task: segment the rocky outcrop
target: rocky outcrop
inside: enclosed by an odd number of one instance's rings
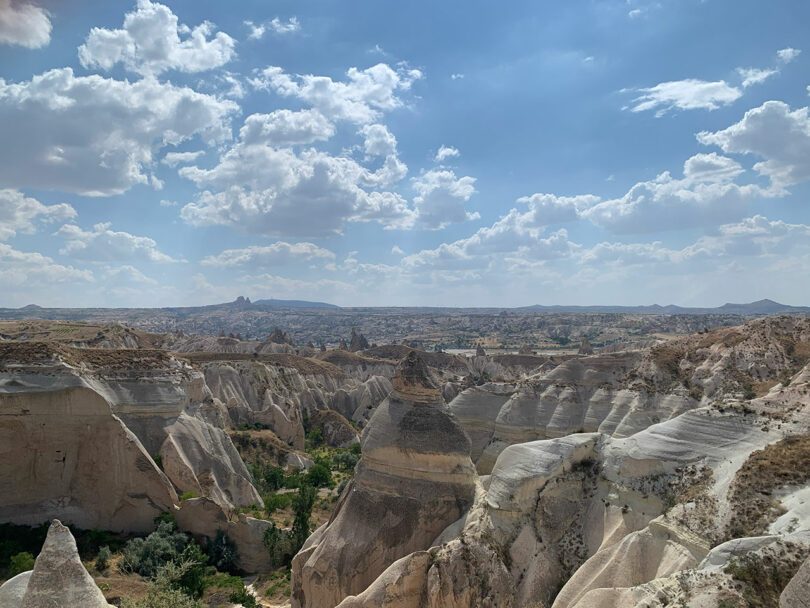
[[[292,577],[293,605],[314,608],[335,606],[346,596],[360,593],[389,566],[398,559],[413,552],[427,549],[444,529],[463,515],[473,500],[476,476],[469,456],[470,442],[444,404],[439,390],[431,380],[426,365],[413,351],[398,366],[393,381],[393,392],[376,410],[364,432],[361,441],[363,453],[354,478],[346,488],[330,520],[313,534],[293,561]]]
[[[214,539],[219,531],[223,531],[234,545],[237,552],[237,568],[249,574],[272,571],[269,554],[263,543],[265,530],[271,526],[270,522],[240,514],[236,520],[230,520],[219,505],[207,498],[194,498],[182,501],[175,517],[179,529],[190,534],[204,543]]]
[[[368,341],[362,333],[358,334],[353,326],[351,331],[351,335],[349,345],[349,350],[352,352],[356,352],[362,350],[368,349],[370,346]]]
[[[802,565],[790,581],[781,594],[779,600],[779,608],[810,608],[810,557]]]
[[[0,521],[34,525],[57,516],[83,528],[145,532],[152,529],[154,520],[161,512],[171,510],[177,498],[174,488],[139,440],[111,410],[109,403],[99,394],[87,388],[76,386],[41,392],[0,393]]]
[[[588,356],[594,354],[594,351],[587,337],[583,337],[581,341],[580,346],[578,350],[578,354]]]
[[[272,333],[268,337],[266,341],[275,344],[287,344],[292,346],[293,344],[292,338],[285,332],[283,332],[280,328],[276,327]]]
[[[346,419],[337,412],[332,410],[321,410],[313,413],[310,417],[310,428],[320,430],[325,444],[332,447],[347,447],[352,444],[357,443],[359,439],[357,431],[354,428]]]
[[[0,432],[16,435],[15,425],[25,424],[29,403],[38,403],[44,432],[53,434],[71,450],[72,440],[63,431],[77,424],[71,412],[89,406],[96,416],[101,412],[133,439],[140,454],[126,465],[133,470],[126,472],[114,467],[116,478],[112,488],[127,487],[134,476],[155,475],[161,484],[169,480],[176,489],[195,491],[211,497],[228,510],[261,502],[245,466],[225,430],[225,416],[205,384],[203,375],[185,363],[160,351],[132,350],[70,349],[53,344],[2,345],[6,350],[0,370],[0,395],[13,400],[20,412],[11,416],[0,416]],[[88,439],[87,444],[77,447],[83,469],[75,468],[76,462],[66,459],[63,465],[67,473],[58,479],[71,485],[60,489],[68,493],[51,493],[57,490],[48,484],[39,484],[49,495],[41,498],[50,515],[89,528],[107,528],[110,523],[101,511],[92,507],[93,502],[112,508],[105,500],[89,495],[86,505],[76,509],[83,484],[91,486],[98,477],[98,463],[111,459],[103,453],[103,445]],[[155,483],[133,482],[137,489],[128,491],[127,507],[117,511],[114,529],[144,530],[145,523],[174,502],[174,489],[168,499],[153,497]],[[14,509],[29,510],[31,497],[20,500],[20,492],[4,492],[3,496],[14,496]],[[129,514],[139,500],[149,507],[137,517],[138,527],[126,528],[136,523]],[[12,468],[3,478],[3,483],[14,484],[17,477],[28,475]],[[34,451],[30,454],[38,466],[57,466]],[[89,438],[95,431],[80,426],[74,436]],[[152,457],[166,458],[163,474],[156,466]],[[122,449],[110,449],[110,454],[117,455]],[[38,437],[33,431],[22,437]],[[76,391],[83,396],[77,402]]]
[[[18,608],[21,604],[24,596],[27,589],[28,583],[33,571],[27,571],[17,575],[0,585],[0,608]]]
[[[42,548],[31,573],[19,608],[63,608],[69,606],[88,608],[111,608],[87,571],[82,564],[78,554],[76,543],[70,531],[57,520],[53,520]],[[12,604],[8,604],[8,608],[17,608]]]

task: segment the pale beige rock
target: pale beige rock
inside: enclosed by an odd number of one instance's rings
[[[17,575],[0,585],[0,608],[19,608],[27,589],[29,580],[34,571],[27,571]]]
[[[24,595],[20,608],[63,608],[70,607],[93,608],[106,608],[110,606],[106,601],[102,593],[80,561],[75,541],[70,531],[57,520],[53,520],[41,551],[37,558]]]
[[[45,392],[0,394],[0,521],[34,525],[57,516],[82,528],[146,532],[152,530],[154,518],[162,512],[170,510],[178,499],[173,487],[134,434],[111,412],[109,404],[98,394],[90,389],[77,387]]]
[[[802,565],[785,588],[780,596],[779,603],[779,608],[810,608],[810,557]]]
[[[400,365],[393,381],[394,392],[377,409],[362,436],[363,455],[353,480],[345,490],[329,522],[314,533],[294,560],[292,574],[293,606],[312,608],[333,607],[348,595],[360,593],[396,560],[415,551],[425,550],[440,533],[463,514],[472,502],[475,484],[475,473],[469,457],[470,441],[444,405],[439,391],[430,379],[427,369],[416,353],[412,353]]]

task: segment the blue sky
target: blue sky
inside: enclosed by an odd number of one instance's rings
[[[170,306],[224,302],[237,296],[314,299],[344,305],[518,306],[532,304],[649,304],[711,305],[768,298],[795,304],[810,304],[810,120],[808,113],[810,6],[805,1],[691,0],[603,0],[560,2],[288,2],[244,1],[233,3],[0,0],[0,306]]]

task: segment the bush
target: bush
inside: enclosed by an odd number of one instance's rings
[[[97,570],[102,571],[106,570],[109,564],[109,560],[112,558],[112,553],[109,547],[105,545],[100,548],[96,558],[95,566]]]
[[[171,562],[159,568],[153,581],[149,583],[146,595],[138,600],[133,600],[125,598],[121,604],[122,608],[207,608],[204,603],[191,597],[178,588],[178,584],[187,577],[197,566],[188,562]]]
[[[190,542],[188,536],[176,530],[176,525],[170,522],[160,522],[155,532],[144,538],[135,538],[128,542],[123,549],[123,558],[119,567],[125,572],[133,572],[145,577],[155,577],[159,569],[170,562],[176,562]]]
[[[316,488],[304,484],[300,489],[298,494],[292,498],[292,505],[295,512],[295,516],[291,531],[281,530],[273,523],[265,530],[263,543],[269,554],[273,566],[278,567],[282,565],[288,565],[303,545],[309,535],[310,530],[309,521],[317,493]]]
[[[321,429],[313,429],[306,437],[311,446],[314,447],[320,446],[323,442],[323,434]]]
[[[344,470],[353,470],[360,459],[359,455],[349,451],[347,452],[339,453],[334,456],[333,460],[337,468]]]
[[[361,446],[359,442],[351,445],[349,448],[350,453],[351,453],[355,455],[360,455],[361,453]]]
[[[272,466],[265,469],[262,477],[267,488],[274,491],[279,489],[283,486],[285,474],[283,468],[276,466]]]
[[[292,501],[290,494],[268,494],[262,497],[265,505],[265,509],[267,513],[271,513],[275,511],[289,507],[291,505]]]
[[[243,584],[240,589],[233,591],[228,598],[231,603],[240,604],[245,608],[258,608],[258,605],[254,597],[246,589]]]
[[[210,558],[210,562],[218,571],[225,572],[234,572],[236,569],[236,563],[238,559],[238,554],[235,545],[228,537],[223,530],[218,530],[214,539],[209,543],[208,552]]]
[[[196,497],[196,494],[192,491],[187,491],[183,493],[179,497],[181,501],[188,500]]]
[[[307,485],[310,485],[314,487],[322,487],[329,486],[332,482],[330,469],[322,464],[314,464],[309,470],[306,476]]]
[[[28,552],[21,552],[14,555],[10,558],[10,572],[11,576],[16,576],[16,575],[33,569],[35,562],[34,556]]]

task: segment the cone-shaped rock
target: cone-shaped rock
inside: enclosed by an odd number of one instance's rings
[[[396,560],[415,551],[427,549],[441,532],[465,513],[473,501],[476,475],[470,457],[470,441],[446,406],[423,361],[413,350],[399,363],[393,382],[394,391],[376,410],[363,433],[361,458],[354,478],[344,492],[331,519],[311,536],[294,560],[292,569],[293,607],[318,608],[334,607],[346,596],[360,593]]]
[[[69,529],[57,520],[53,520],[41,551],[36,560],[34,569],[29,579],[26,591],[20,608],[61,608],[70,607],[93,608],[110,608],[104,596],[82,564],[79,557],[76,543]]]

